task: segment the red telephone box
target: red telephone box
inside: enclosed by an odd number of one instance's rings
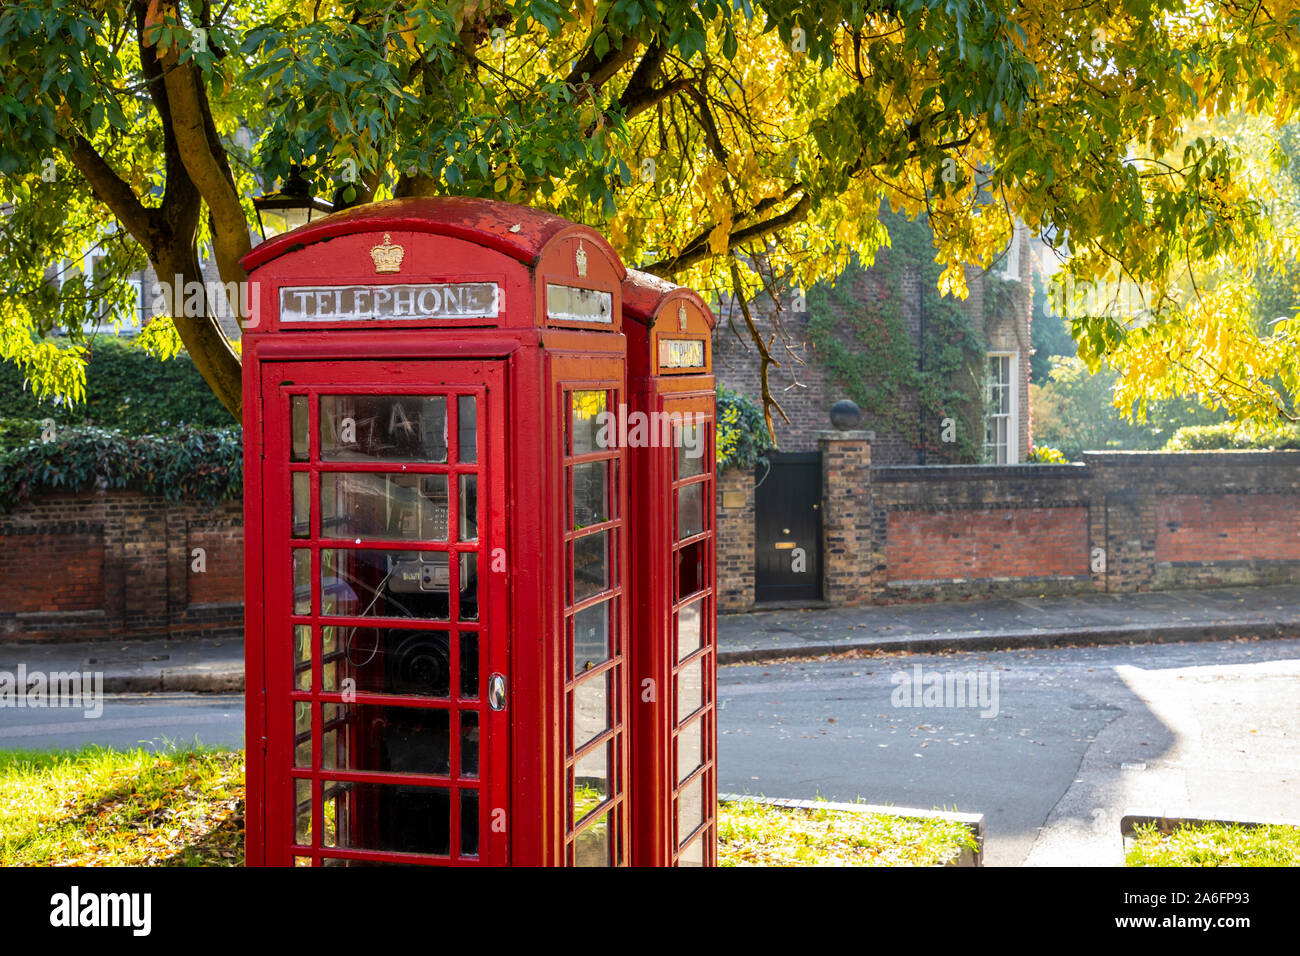
[[[649,442],[632,442],[632,574],[635,585],[630,640],[634,698],[630,710],[635,786],[633,862],[640,866],[716,864],[716,590],[714,500],[716,391],[711,365],[712,313],[698,293],[633,270],[622,283],[632,415],[643,414]]]
[[[367,205],[326,217],[258,246],[245,257],[255,307],[244,339],[248,860],[253,865],[464,864],[621,864],[631,861],[628,630],[629,455],[611,421],[628,399],[620,258],[596,231],[535,210],[478,199],[405,199]],[[712,547],[689,535],[690,557],[675,543],[661,557],[711,575]],[[711,620],[711,599],[697,613]]]

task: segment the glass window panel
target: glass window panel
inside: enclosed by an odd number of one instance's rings
[[[328,692],[340,692],[345,689],[342,681],[352,679],[351,689],[363,693],[380,693],[437,698],[447,698],[450,691],[450,634],[446,631],[436,631],[342,626],[322,628],[322,641],[327,646],[337,646],[337,658],[338,668],[334,674],[325,673],[322,688]]]
[[[479,616],[478,609],[477,571],[478,555],[474,553],[460,554],[459,563],[459,584],[460,594],[459,619],[465,621],[477,621]]]
[[[699,475],[705,473],[706,435],[706,426],[698,423],[677,426],[675,442],[677,450],[678,474],[679,479]]]
[[[294,687],[299,690],[310,691],[312,683],[312,642],[311,627],[307,625],[294,625]]]
[[[479,692],[479,645],[477,632],[461,632],[460,637],[460,697],[468,699],[477,699]]]
[[[480,737],[479,716],[478,712],[470,710],[460,712],[460,773],[462,777],[476,778],[479,774],[479,749]]]
[[[304,395],[296,395],[291,397],[291,461],[307,461],[309,456],[309,436],[308,397]]]
[[[704,845],[708,835],[701,835],[686,848],[682,850],[678,858],[678,865],[682,867],[702,867],[704,863]]]
[[[610,618],[612,607],[612,601],[605,601],[577,612],[573,618],[573,676],[578,676],[583,672],[608,660],[610,656]]]
[[[677,661],[681,660],[688,656],[702,646],[702,617],[703,601],[701,600],[681,608],[678,613],[677,648]]]
[[[704,483],[697,483],[678,488],[678,536],[679,540],[701,533],[704,529],[703,504]]]
[[[601,429],[607,421],[607,394],[604,390],[594,391],[575,391],[570,393],[570,417],[571,455],[576,456],[604,450],[614,446],[613,435],[607,433],[611,429]]]
[[[460,851],[462,856],[474,856],[478,855],[479,833],[479,795],[478,790],[460,790],[460,813],[461,844]]]
[[[449,712],[443,709],[400,707],[358,703],[332,704],[322,704],[322,725],[332,729],[339,720],[346,726],[346,733],[340,734],[339,745],[326,769],[357,771],[420,773],[445,775],[450,773]]]
[[[322,783],[322,795],[330,812],[322,845],[342,848],[445,855],[449,854],[450,818],[450,794],[448,788],[414,786],[402,784],[353,783],[326,779]]]
[[[679,723],[700,708],[704,701],[704,658],[701,657],[682,667],[677,676],[677,719]]]
[[[462,463],[477,463],[477,404],[475,396],[460,396],[458,402],[458,460]]]
[[[571,467],[573,506],[573,526],[575,530],[610,520],[611,512],[609,505],[609,462],[600,461],[576,465]]]
[[[294,613],[302,615],[310,614],[312,605],[311,594],[311,552],[306,549],[294,549],[292,554],[293,566],[294,594]]]
[[[292,536],[299,538],[310,537],[310,474],[305,472],[295,472],[292,476],[293,519]]]
[[[699,591],[706,586],[704,562],[705,558],[705,541],[698,541],[692,544],[679,548],[677,554],[677,599],[680,600]]]
[[[580,867],[607,867],[611,865],[610,813],[607,812],[576,836],[574,847],[574,865]]]
[[[573,599],[575,603],[607,589],[611,586],[609,544],[612,535],[607,530],[575,539],[573,543],[574,566],[573,571]]]
[[[610,725],[609,717],[612,671],[607,671],[601,675],[588,678],[577,685],[571,694],[573,707],[573,749],[578,749],[608,729]]]
[[[310,780],[296,780],[294,784],[295,802],[295,813],[294,842],[300,845],[312,845],[312,784]]]
[[[459,505],[460,541],[477,541],[478,518],[477,501],[477,477],[473,475],[461,475],[459,479],[460,489]]]
[[[704,763],[703,741],[703,732],[704,718],[700,717],[678,732],[677,741],[677,779],[680,783]]]
[[[573,772],[573,818],[575,826],[609,798],[610,792],[609,779],[610,757],[612,750],[612,741],[596,748],[576,762]]]
[[[310,768],[312,764],[312,736],[310,703],[304,701],[294,702],[294,766],[301,768]]]
[[[695,831],[704,821],[704,791],[705,775],[701,775],[681,791],[678,798],[677,841],[679,845]]]
[[[448,507],[447,476],[362,473],[327,473],[321,475],[321,532],[323,537],[445,541],[447,537]]]
[[[447,554],[443,552],[429,552],[347,549],[322,549],[321,554],[322,613],[328,615],[439,620],[449,620],[450,611]]]
[[[447,461],[447,429],[446,398],[442,396],[325,395],[320,397],[320,456],[322,461],[362,461],[367,460],[441,462]]]

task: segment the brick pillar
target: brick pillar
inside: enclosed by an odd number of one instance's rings
[[[870,431],[826,431],[817,432],[817,438],[822,457],[823,480],[822,503],[822,547],[823,597],[828,603],[843,605],[870,603],[873,559],[871,516],[871,443],[876,436]]]
[[[731,468],[717,475],[716,539],[717,557],[717,608],[721,612],[750,610],[754,602],[755,586],[755,514],[754,475],[752,469]]]

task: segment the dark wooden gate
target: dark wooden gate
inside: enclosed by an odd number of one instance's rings
[[[769,453],[770,471],[760,464],[756,469],[755,519],[756,523],[755,556],[755,602],[817,601],[821,599],[821,511],[822,469],[820,452]]]

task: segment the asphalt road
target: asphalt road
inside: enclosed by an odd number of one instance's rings
[[[960,809],[986,815],[986,865],[1061,864],[1113,865],[1119,863],[1118,819],[1127,809],[1239,817],[1300,819],[1300,701],[1294,691],[1300,674],[1300,640],[1268,640],[864,658],[723,667],[718,674],[720,791],[869,802],[907,807]],[[110,696],[99,719],[85,720],[77,710],[0,710],[0,749],[66,748],[91,743],[120,747],[194,742],[241,747],[243,738],[242,696],[160,694]],[[898,695],[918,679],[922,705],[926,683],[948,674],[984,680],[983,712],[993,712],[992,679],[997,676],[996,716],[981,716],[980,706],[893,706]]]

